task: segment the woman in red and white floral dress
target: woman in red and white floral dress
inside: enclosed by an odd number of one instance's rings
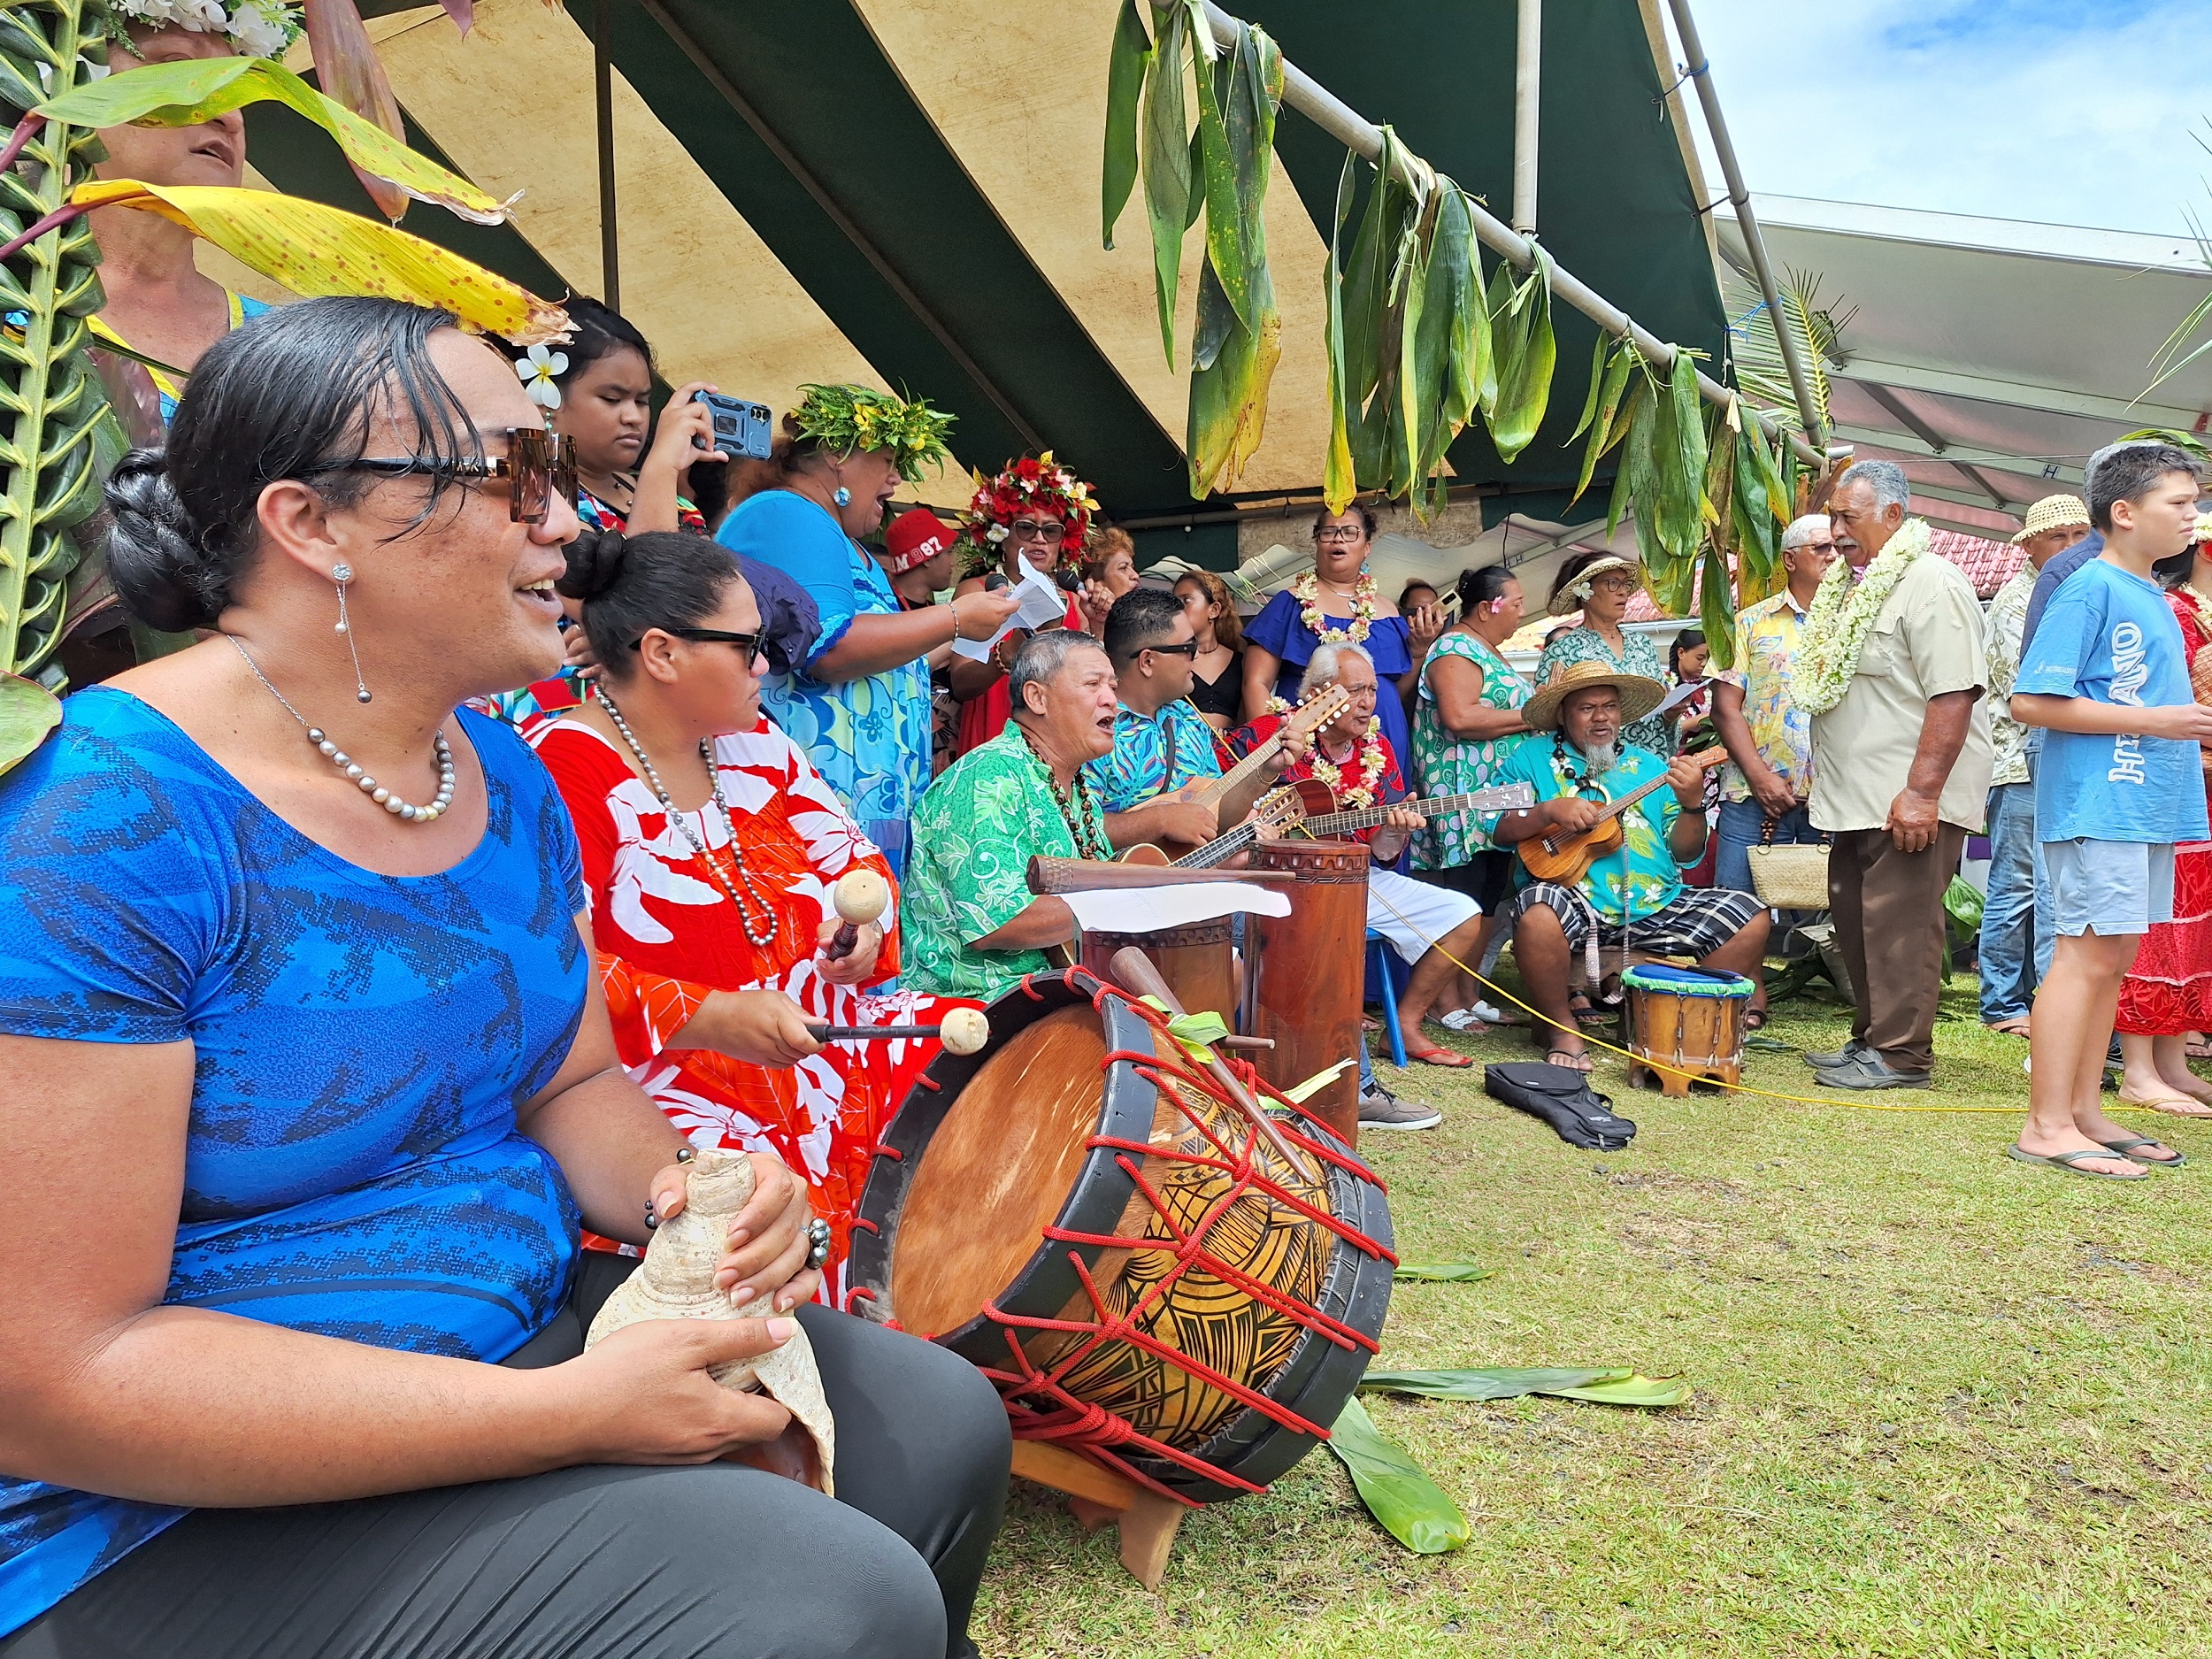
[[[824,1298],[842,1308],[850,1226],[880,1130],[940,1046],[933,1038],[817,1043],[807,1022],[854,1025],[937,1022],[956,1002],[912,993],[866,994],[898,972],[896,932],[867,924],[850,956],[831,962],[823,954],[838,927],[831,887],[850,869],[868,868],[891,885],[890,868],[800,749],[759,712],[758,608],[727,551],[697,536],[656,533],[632,538],[587,532],[571,548],[563,591],[578,599],[603,677],[584,704],[534,719],[523,733],[553,775],[580,838],[600,977],[623,1064],[695,1145],[773,1153],[810,1182],[816,1210],[833,1229]],[[895,930],[895,887],[886,920]]]

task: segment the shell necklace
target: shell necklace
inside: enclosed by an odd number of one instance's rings
[[[770,895],[745,866],[735,833],[733,817],[725,797],[710,741],[703,739],[697,747],[708,774],[712,802],[724,819],[730,867],[736,872],[734,884],[694,830],[687,815],[677,810],[649,755],[603,687],[595,682],[592,694],[605,710],[634,756],[670,822],[677,827],[736,910],[746,938],[757,948],[764,948],[775,939],[780,926]],[[759,919],[757,923],[753,905],[759,907]]]
[[[426,806],[408,803],[370,775],[320,729],[311,726],[271,681],[237,636],[227,635],[255,676],[303,730],[309,741],[364,793],[388,813],[407,822],[426,824],[434,822],[449,809],[455,794],[456,775],[450,747],[442,730],[434,733],[434,751],[441,782],[433,801]]]

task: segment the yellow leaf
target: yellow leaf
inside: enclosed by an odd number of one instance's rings
[[[149,185],[134,180],[91,180],[72,192],[71,203],[88,208],[124,207],[153,212],[183,227],[302,296],[359,296],[389,297],[450,311],[472,330],[494,333],[522,347],[565,338],[569,323],[565,310],[444,249],[386,225],[302,198],[247,188]]]

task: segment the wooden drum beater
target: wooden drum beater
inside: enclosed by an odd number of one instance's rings
[[[833,904],[842,924],[823,951],[824,959],[833,961],[847,957],[857,948],[859,926],[879,921],[888,907],[890,896],[889,884],[876,872],[863,866],[848,871],[833,887]]]
[[[938,1038],[946,1050],[957,1056],[979,1053],[989,1041],[990,1026],[984,1011],[969,1007],[948,1010],[939,1025],[901,1024],[870,1026],[848,1026],[810,1022],[806,1029],[818,1041],[864,1041],[902,1038]]]

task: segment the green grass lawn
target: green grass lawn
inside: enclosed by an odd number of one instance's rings
[[[1375,1417],[1467,1510],[1474,1537],[1455,1555],[1413,1556],[1370,1520],[1333,1456],[1312,1455],[1271,1493],[1190,1516],[1156,1598],[1121,1573],[1111,1530],[1084,1535],[1056,1495],[1018,1481],[976,1624],[987,1655],[2187,1655],[2212,1652],[2211,1238],[2201,1183],[2212,1179],[2212,1126],[2135,1113],[2199,1161],[2130,1189],[2003,1160],[2016,1117],[1863,1111],[1702,1093],[1686,1102],[1630,1088],[1609,1060],[1597,1079],[1641,1132],[1625,1152],[1584,1153],[1481,1094],[1479,1073],[1421,1069],[1393,1084],[1446,1107],[1440,1131],[1370,1136],[1361,1148],[1389,1185],[1402,1255],[1476,1257],[1498,1271],[1478,1284],[1398,1286],[1379,1363],[1402,1366],[1624,1364],[1694,1383],[1691,1406],[1652,1413],[1540,1399],[1487,1404],[1369,1398]],[[1965,979],[1955,981],[1938,1033],[1939,1090],[1869,1096],[1884,1104],[2024,1106],[2023,1042],[1983,1032]],[[1802,1000],[1779,1008],[1770,1034],[1811,1047],[1841,1042],[1839,1010]],[[1793,1056],[1753,1055],[1747,1082],[1794,1094],[1816,1092]],[[1532,1058],[1512,1031],[1454,1045],[1484,1058]]]

